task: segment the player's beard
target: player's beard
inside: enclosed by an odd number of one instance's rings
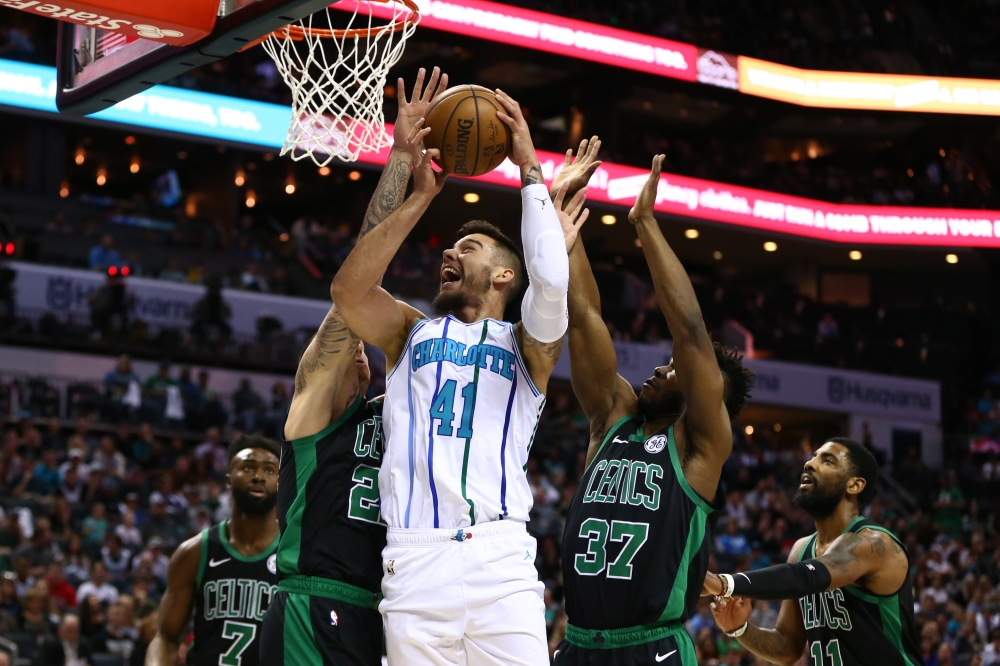
[[[811,490],[804,490],[800,488],[793,497],[793,504],[802,509],[815,519],[824,519],[833,515],[843,498],[846,491],[847,479],[840,483],[832,483],[821,485],[818,479],[813,475],[813,486]]]
[[[470,305],[489,290],[491,285],[490,274],[490,269],[484,269],[478,273],[468,273],[463,278],[464,282],[459,290],[439,291],[432,303],[433,308],[437,314],[449,314],[460,310]]]
[[[264,498],[255,498],[249,494],[249,487],[242,489],[232,486],[231,493],[235,506],[248,515],[253,516],[263,516],[268,514],[275,508],[277,499],[276,493],[268,493]]]

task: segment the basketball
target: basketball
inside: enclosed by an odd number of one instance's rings
[[[509,131],[506,125],[497,118],[497,112],[503,110],[492,91],[478,85],[462,85],[445,90],[433,99],[427,113],[425,124],[432,129],[425,139],[425,148],[437,148],[441,154],[435,161],[446,172],[454,175],[467,177],[483,175],[495,169],[506,158],[510,145]]]

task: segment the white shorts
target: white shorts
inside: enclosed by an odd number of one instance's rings
[[[544,615],[543,588],[534,566],[537,542],[526,531],[523,523],[505,520],[459,529],[389,529],[383,556],[383,600],[378,608],[385,618],[389,666],[455,665],[470,666],[547,666],[549,662]]]

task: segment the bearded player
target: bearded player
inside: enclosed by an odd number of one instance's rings
[[[276,442],[260,436],[246,436],[235,439],[229,446],[229,468],[226,478],[233,502],[232,518],[182,543],[171,557],[168,572],[168,586],[160,605],[157,633],[147,650],[146,666],[172,666],[178,662],[178,650],[194,609],[194,639],[187,653],[186,663],[190,666],[218,666],[222,664],[259,666],[259,640],[261,624],[277,583],[275,559],[279,533],[275,507],[276,502],[280,448]]]
[[[816,533],[796,541],[787,563],[736,575],[706,576],[705,591],[718,596],[712,608],[718,626],[756,655],[776,664],[791,665],[800,659],[804,650],[814,666],[912,666],[923,663],[915,623],[907,552],[898,538],[886,529],[860,515],[859,509],[875,495],[879,467],[873,455],[853,439],[837,437],[826,441],[805,466],[793,503],[815,518]],[[775,629],[764,629],[749,623],[751,603],[748,599],[783,600]]]
[[[277,555],[278,591],[265,619],[261,650],[263,662],[269,666],[309,664],[380,666],[384,624],[377,609],[382,572],[381,561],[386,529],[379,510],[378,470],[383,456],[381,399],[365,400],[371,376],[363,344],[346,324],[335,303],[303,354],[296,375],[295,390],[284,430],[278,498],[281,538]],[[423,68],[419,72],[408,102],[403,81],[399,80],[399,110],[394,129],[394,147],[369,207],[359,237],[364,239],[402,204],[411,169],[411,154],[405,141],[435,95],[447,87],[447,77],[435,67],[425,88]]]
[[[565,225],[566,245],[570,248],[569,339],[572,386],[592,426],[587,468],[569,509],[563,543],[563,570],[568,625],[554,662],[559,665],[664,664],[696,666],[694,646],[683,625],[696,607],[709,560],[713,520],[725,501],[718,487],[722,468],[732,449],[731,419],[743,408],[753,377],[742,365],[738,356],[711,342],[689,277],[661,233],[652,212],[663,156],[655,157],[651,173],[628,216],[637,231],[663,314],[673,337],[673,361],[655,370],[638,395],[618,373],[615,349],[601,314],[599,290],[578,235],[580,220]],[[596,137],[580,146],[577,162],[562,171],[590,170],[600,144]]]
[[[528,451],[567,325],[566,303],[568,263],[559,220],[545,186],[527,125],[516,102],[497,90],[497,99],[506,112],[497,115],[509,126],[512,138],[510,158],[521,170],[523,262],[516,245],[493,225],[480,221],[464,224],[453,247],[444,252],[440,289],[433,306],[443,315],[430,319],[377,286],[379,277],[444,183],[446,176],[433,172],[430,161],[438,151],[421,151],[425,127],[414,136],[414,191],[402,207],[354,248],[333,281],[333,294],[345,321],[363,340],[385,351],[388,368],[384,416],[386,451],[379,477],[382,517],[389,524],[382,589],[388,656],[392,666],[431,664],[517,664],[541,666],[548,662],[542,589],[533,563],[536,545],[524,527],[533,501],[525,474]],[[527,272],[527,284],[521,304],[522,321],[515,326],[501,320],[506,306],[519,300]]]

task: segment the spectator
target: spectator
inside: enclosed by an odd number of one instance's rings
[[[839,335],[839,326],[837,321],[830,312],[826,312],[817,325],[817,332],[820,338],[837,338]]]
[[[109,419],[115,423],[128,419],[134,418],[141,406],[141,383],[137,374],[133,371],[131,359],[127,354],[122,354],[118,359],[114,370],[108,373],[104,378],[105,395],[109,405]]]
[[[127,577],[131,573],[132,552],[124,547],[120,538],[115,534],[109,534],[106,540],[106,544],[101,550],[101,558],[110,579],[115,583],[121,584],[125,582]]]
[[[66,578],[74,585],[78,585],[83,581],[88,579],[90,568],[90,560],[83,550],[83,539],[77,534],[71,534],[68,539],[66,547],[66,551],[63,561],[63,567]]]
[[[33,535],[29,543],[19,548],[14,554],[15,558],[25,558],[30,562],[31,574],[37,578],[44,575],[46,567],[52,562],[61,559],[62,555],[58,547],[53,541],[50,522],[48,518],[38,518],[35,522]]]
[[[59,495],[71,504],[79,504],[83,497],[86,488],[86,484],[80,477],[79,466],[77,467],[68,469],[63,475],[58,489]]]
[[[232,399],[237,428],[246,432],[256,432],[258,418],[264,410],[265,405],[261,396],[254,391],[248,378],[242,378],[239,389],[233,393]]]
[[[91,325],[91,333],[99,339],[112,342],[124,336],[128,327],[129,319],[129,311],[134,299],[126,291],[126,285],[122,276],[109,274],[105,284],[90,297]]]
[[[124,456],[117,448],[114,438],[110,435],[106,435],[101,438],[98,450],[94,452],[91,468],[100,471],[105,475],[119,479],[124,479],[126,471],[126,460]]]
[[[127,616],[125,609],[120,601],[111,604],[107,613],[107,621],[102,629],[97,632],[93,639],[94,652],[118,655],[127,663],[138,639],[138,633],[134,626],[132,619]]]
[[[228,468],[228,455],[226,447],[221,442],[221,434],[218,428],[213,427],[207,430],[205,441],[198,445],[194,451],[195,457],[200,461],[205,461],[213,475],[219,478],[225,475]]]
[[[77,591],[77,598],[80,603],[92,596],[96,598],[101,605],[105,605],[113,603],[117,601],[119,597],[119,593],[117,589],[108,582],[108,573],[103,561],[96,561],[91,565],[90,574],[90,580],[82,584]]]
[[[751,549],[745,535],[739,533],[737,520],[730,519],[726,521],[725,532],[717,537],[716,542],[716,550],[719,555],[726,555],[731,557],[738,556],[745,556],[751,554]]]
[[[80,479],[85,479],[89,478],[89,466],[84,461],[87,456],[87,451],[85,440],[78,435],[70,438],[66,461],[59,466],[59,473],[61,478],[65,479],[68,472],[71,469],[77,472]]]
[[[90,269],[102,272],[107,271],[109,267],[117,267],[121,265],[121,258],[118,252],[114,248],[114,238],[109,233],[102,237],[100,244],[95,246],[90,250],[88,264]]]
[[[98,502],[93,505],[89,516],[84,519],[82,526],[82,534],[87,544],[103,544],[108,527],[108,521],[106,515],[106,508],[104,504]]]
[[[43,496],[54,495],[58,489],[60,476],[59,471],[58,451],[51,449],[47,449],[42,451],[42,460],[35,467],[28,487],[31,492]]]
[[[157,536],[153,536],[149,541],[145,550],[136,557],[133,567],[136,571],[144,564],[148,564],[151,572],[153,576],[161,581],[166,581],[167,577],[169,562],[169,558],[163,551],[164,541]]]
[[[163,498],[150,498],[150,513],[147,519],[143,522],[142,530],[146,538],[159,537],[167,548],[173,549],[179,542],[183,534],[173,516],[168,513]]]
[[[54,638],[47,638],[43,643],[39,654],[38,665],[43,666],[86,666],[90,663],[91,653],[88,641],[81,637],[81,628],[79,616],[69,613],[63,617],[58,630],[58,636]]]
[[[268,285],[266,280],[261,272],[259,264],[255,262],[250,262],[240,277],[241,288],[245,290],[264,293],[268,293]]]
[[[228,322],[231,317],[231,308],[222,296],[222,286],[220,281],[213,279],[207,286],[205,295],[193,305],[191,332],[198,347],[203,348],[210,348],[217,351],[223,348],[228,341],[232,330]]]
[[[30,589],[34,587],[37,579],[32,573],[30,558],[25,555],[15,553],[13,557],[15,578],[14,579],[16,595],[19,598],[23,598]]]
[[[55,635],[58,618],[51,615],[48,610],[48,594],[43,584],[39,584],[29,590],[23,598],[21,613],[19,620],[19,629],[20,633],[34,634],[46,638]]]
[[[49,596],[56,601],[58,608],[62,611],[76,608],[77,604],[76,591],[70,583],[65,578],[62,564],[58,562],[48,564],[46,579],[45,578]]]
[[[135,513],[131,511],[127,511],[122,518],[122,523],[115,528],[115,533],[119,538],[124,546],[135,551],[143,546],[143,539],[140,531],[136,526],[136,518]]]

